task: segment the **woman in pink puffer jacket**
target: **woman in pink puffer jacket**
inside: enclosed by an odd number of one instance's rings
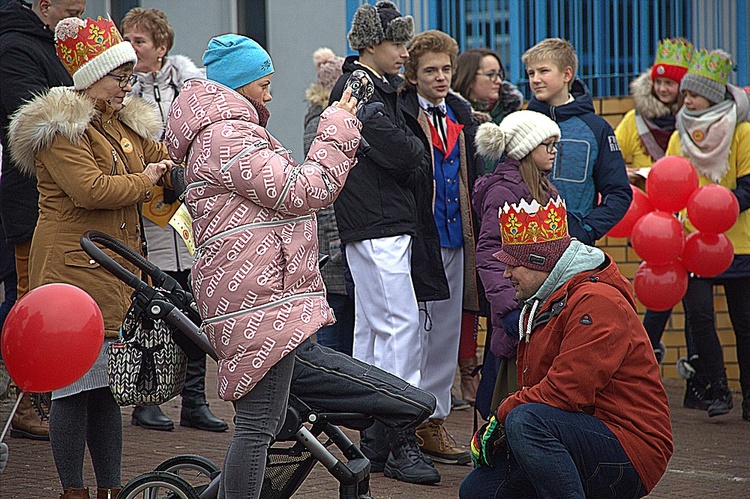
[[[250,38],[230,34],[212,38],[203,57],[208,79],[187,81],[171,108],[165,137],[171,157],[178,162],[186,162],[185,180],[188,185],[185,202],[192,217],[196,251],[192,274],[195,298],[203,320],[203,328],[219,356],[218,394],[224,399],[234,401],[237,414],[235,434],[226,456],[220,494],[232,497],[258,497],[261,488],[267,447],[283,423],[293,366],[294,349],[321,327],[335,321],[326,299],[324,286],[318,269],[318,248],[315,212],[333,203],[355,161],[362,126],[353,114],[356,101],[347,95],[323,112],[317,134],[304,164],[297,164],[286,149],[266,130],[272,63],[266,51]]]

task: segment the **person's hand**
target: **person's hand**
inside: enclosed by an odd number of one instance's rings
[[[168,165],[166,162],[168,160],[164,160],[164,161],[156,163],[149,163],[144,170],[143,173],[147,175],[151,181],[152,185],[156,185],[160,181],[162,177],[171,167],[169,164],[173,164],[170,160]]]
[[[2,442],[0,445],[0,475],[4,472],[8,461],[9,451],[8,447],[6,443]]]
[[[343,93],[341,99],[333,103],[332,106],[342,109],[346,111],[355,116],[356,116],[356,111],[357,99],[352,96],[352,88],[347,88]]]
[[[504,429],[493,414],[488,422],[482,425],[473,436],[470,446],[470,454],[475,467],[492,466],[494,455],[506,448],[506,442]]]

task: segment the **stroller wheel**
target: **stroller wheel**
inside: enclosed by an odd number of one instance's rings
[[[220,468],[210,460],[198,455],[179,455],[174,457],[167,459],[157,466],[154,471],[159,472],[167,472],[179,476],[191,485],[196,492],[201,493],[218,474],[220,472]]]
[[[198,493],[191,487],[189,483],[179,476],[165,472],[150,472],[138,476],[129,482],[123,487],[118,496],[119,499],[155,499],[159,498],[168,499],[200,499]]]

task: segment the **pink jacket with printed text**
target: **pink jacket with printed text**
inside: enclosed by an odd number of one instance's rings
[[[237,92],[209,80],[191,80],[185,84],[171,108],[165,138],[170,155],[177,163],[185,161],[186,205],[192,217],[196,251],[192,271],[195,298],[203,320],[203,329],[219,355],[218,392],[223,400],[236,400],[248,393],[270,368],[321,327],[334,322],[318,267],[318,251],[316,211],[333,203],[354,164],[360,137],[361,123],[348,112],[335,108],[326,109],[321,116],[317,136],[304,163],[297,164],[286,149],[260,124],[257,109]]]

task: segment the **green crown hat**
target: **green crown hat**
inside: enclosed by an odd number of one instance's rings
[[[689,42],[679,39],[663,39],[658,42],[654,65],[663,64],[685,68],[688,68],[693,58],[693,45]]]
[[[730,55],[723,51],[717,50],[709,51],[704,49],[695,52],[691,63],[688,69],[688,73],[706,78],[716,82],[722,85],[726,84],[733,65]]]

